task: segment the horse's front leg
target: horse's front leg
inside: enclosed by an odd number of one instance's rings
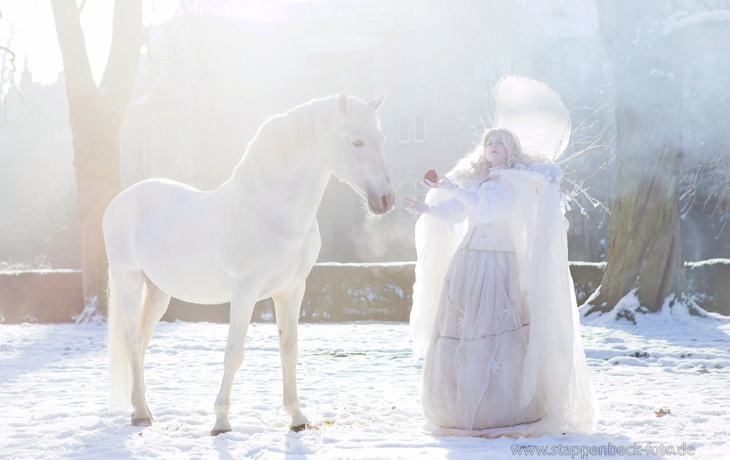
[[[297,329],[300,310],[305,290],[305,281],[302,281],[299,285],[287,292],[273,297],[275,307],[283,375],[283,406],[292,418],[290,430],[295,432],[303,430],[307,427],[313,428],[301,411],[296,386],[296,368],[298,352]]]
[[[216,422],[210,434],[215,436],[232,430],[228,417],[230,406],[230,397],[234,376],[242,363],[244,356],[245,339],[256,300],[256,294],[250,286],[243,286],[243,283],[237,283],[233,293],[230,310],[230,320],[229,331],[224,361],[224,374],[219,393],[215,402]]]

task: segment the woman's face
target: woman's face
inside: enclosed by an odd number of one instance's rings
[[[485,155],[490,167],[500,166],[506,164],[508,157],[508,152],[507,148],[504,144],[501,133],[493,133],[487,138],[486,143]]]

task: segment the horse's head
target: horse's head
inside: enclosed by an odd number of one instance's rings
[[[337,113],[335,124],[328,151],[328,159],[332,172],[337,178],[351,186],[367,203],[369,211],[378,215],[388,213],[393,207],[396,200],[396,192],[383,157],[383,147],[384,137],[380,129],[380,122],[376,112],[382,104],[385,97],[385,92],[378,98],[367,103],[343,93],[336,99]]]

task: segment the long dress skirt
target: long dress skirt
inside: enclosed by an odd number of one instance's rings
[[[545,416],[539,387],[532,400],[525,408],[519,408],[519,393],[522,382],[523,364],[529,338],[529,314],[519,290],[517,268],[514,253],[459,249],[453,256],[445,279],[433,334],[423,367],[422,403],[424,412],[434,431],[442,434],[494,436],[507,435],[529,435],[530,427]]]

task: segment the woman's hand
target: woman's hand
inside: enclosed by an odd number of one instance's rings
[[[435,188],[450,191],[457,187],[452,181],[445,176],[441,176],[437,182],[433,182],[427,179],[423,179],[421,182],[425,187],[430,188]]]
[[[404,198],[409,204],[404,206],[404,208],[407,212],[418,215],[426,213],[430,211],[431,207],[425,203],[420,201],[408,198]]]

